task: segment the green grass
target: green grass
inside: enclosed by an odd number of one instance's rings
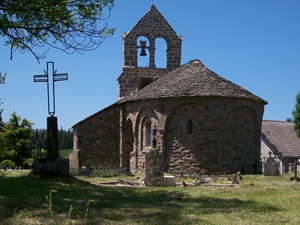
[[[60,157],[64,158],[68,158],[70,153],[72,153],[73,149],[62,149],[64,150],[59,150],[59,153]]]
[[[45,178],[20,172],[20,174],[2,173],[0,177],[0,218],[1,224],[115,224],[149,224],[181,224],[285,224],[300,224],[300,182],[289,182],[290,175],[275,177],[266,177],[259,175],[246,175],[240,184],[233,187],[217,186],[202,186],[182,188],[176,187],[159,188],[149,187],[134,188],[130,187],[110,187],[98,186],[92,183],[110,180],[116,181],[120,177],[104,179],[100,178],[86,179],[72,177],[58,178],[60,177]],[[53,216],[49,211],[50,206],[49,197],[51,190],[55,190],[51,196]],[[128,179],[137,181],[137,177],[128,177]]]

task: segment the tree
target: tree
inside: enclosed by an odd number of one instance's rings
[[[70,129],[66,130],[62,130],[64,129],[62,127],[58,132],[59,145],[59,149],[72,149],[73,147],[73,133]]]
[[[13,112],[10,119],[4,126],[3,132],[0,133],[1,142],[0,147],[0,155],[1,161],[7,159],[13,161],[17,166],[21,166],[27,158],[31,158],[32,148],[30,144],[32,133],[32,123],[26,119],[23,119],[14,112]]]
[[[47,130],[45,129],[34,129],[36,130],[32,130],[32,135],[33,133],[31,140],[31,145],[34,149],[36,151],[43,149],[47,150]],[[73,131],[69,129],[64,131],[62,127],[59,131],[58,129],[58,136],[59,148],[60,150],[65,149],[72,149],[73,147]]]
[[[0,35],[7,38],[6,45],[10,45],[10,57],[12,58],[15,51],[18,50],[22,53],[28,51],[32,53],[37,60],[44,58],[48,50],[45,51],[40,55],[35,50],[36,47],[48,46],[48,49],[51,47],[61,50],[69,54],[76,52],[82,53],[82,52],[96,49],[105,39],[113,34],[114,29],[108,28],[107,23],[99,24],[109,18],[111,9],[114,5],[114,0],[20,0],[16,1],[10,0],[2,0],[0,3]],[[108,9],[106,13],[104,9]]]
[[[5,82],[5,80],[6,74],[2,75],[0,72],[0,84],[4,84]],[[0,109],[0,122],[2,118],[1,119],[1,115],[3,111],[3,109]],[[0,98],[0,105],[2,105],[4,103]]]
[[[296,96],[296,101],[295,108],[292,113],[294,118],[293,120],[294,122],[294,127],[297,134],[300,139],[300,91]]]

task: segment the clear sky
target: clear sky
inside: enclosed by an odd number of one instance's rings
[[[182,45],[182,65],[193,59],[199,59],[210,69],[221,76],[244,88],[268,102],[265,108],[264,119],[271,120],[284,120],[292,115],[295,104],[295,98],[300,88],[300,0],[294,0],[140,0],[116,0],[111,16],[108,21],[109,25],[116,28],[115,35],[108,39],[95,51],[87,52],[83,55],[77,54],[69,55],[53,49],[48,52],[46,59],[38,63],[34,57],[28,52],[24,54],[16,52],[12,61],[9,56],[9,48],[4,46],[4,38],[0,36],[0,71],[7,74],[6,84],[0,86],[0,97],[5,103],[0,107],[4,109],[2,116],[4,121],[8,120],[12,111],[34,123],[34,128],[46,128],[47,104],[46,83],[33,83],[33,74],[43,74],[47,61],[54,61],[58,73],[68,72],[69,80],[56,83],[56,114],[59,128],[68,129],[78,122],[117,101],[118,97],[118,86],[117,79],[123,67],[122,32],[128,32],[149,9],[153,3],[183,40]]]

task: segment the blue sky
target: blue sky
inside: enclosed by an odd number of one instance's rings
[[[46,128],[47,108],[47,102],[46,83],[33,83],[33,74],[43,74],[47,61],[55,61],[55,67],[59,73],[67,72],[70,80],[56,83],[56,115],[58,119],[58,126],[68,129],[78,122],[117,101],[118,97],[118,86],[117,79],[123,67],[122,32],[128,32],[149,9],[153,2],[177,33],[182,36],[182,64],[194,59],[200,59],[209,69],[269,102],[265,107],[264,119],[271,120],[283,120],[292,116],[291,112],[294,108],[296,95],[300,89],[300,0],[188,0],[184,1],[174,0],[116,0],[108,24],[116,29],[115,35],[108,39],[95,51],[71,55],[52,49],[48,53],[46,59],[38,63],[34,57],[28,52],[24,54],[16,52],[12,61],[9,56],[9,48],[4,46],[4,38],[0,37],[0,71],[7,74],[6,84],[0,86],[0,97],[4,102],[3,120],[7,121],[13,111],[34,123],[34,128]]]

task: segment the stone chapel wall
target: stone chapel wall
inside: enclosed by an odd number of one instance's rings
[[[93,115],[81,122],[77,124],[73,127],[74,131],[74,142],[73,146],[75,151],[79,150],[78,154],[80,166],[85,165],[87,161],[91,162],[96,166],[119,166],[119,120],[120,116],[119,111],[119,106],[115,104]]]

